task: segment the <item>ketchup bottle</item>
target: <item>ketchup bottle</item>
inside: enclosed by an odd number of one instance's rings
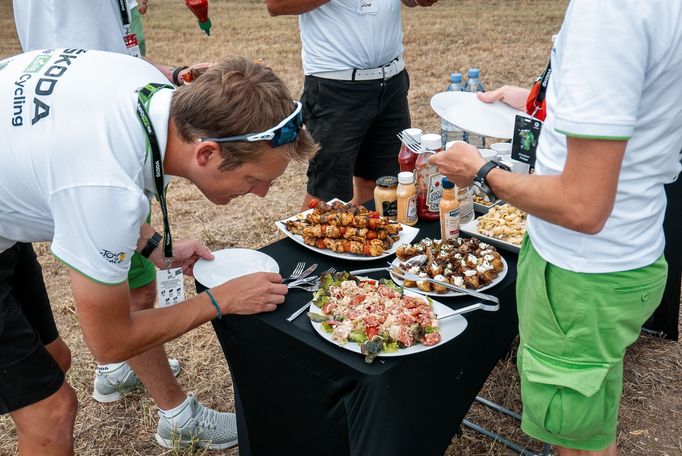
[[[407,172],[405,171],[414,172],[416,160],[418,156],[408,148],[405,144],[401,144],[401,146],[398,157],[398,161],[400,169],[400,172]],[[409,128],[404,130],[403,129],[403,134],[407,134],[414,138],[418,143],[421,142],[422,130],[417,128]]]
[[[419,219],[433,221],[439,219],[439,206],[442,195],[442,180],[444,176],[439,174],[435,165],[430,165],[428,161],[429,157],[434,153],[442,152],[441,136],[437,134],[426,134],[422,136],[422,146],[429,151],[418,155],[415,166],[415,171],[417,178],[417,210]]]
[[[186,5],[198,19],[199,27],[208,35],[210,35],[211,22],[208,16],[208,0],[185,0]]]

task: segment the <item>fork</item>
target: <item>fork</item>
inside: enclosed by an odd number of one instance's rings
[[[311,300],[289,316],[286,320],[289,322],[292,322],[301,314],[308,308],[309,308],[312,301]],[[313,292],[318,290],[320,286],[319,282],[312,287],[305,287],[307,288],[299,287],[307,291]],[[336,271],[332,266],[331,268],[324,272],[332,273]]]
[[[288,277],[282,280],[284,281],[291,281],[297,279],[302,273],[305,267],[306,262],[298,262],[294,270],[292,272],[289,277]]]
[[[423,147],[415,138],[408,134],[401,131],[397,135],[401,142],[406,146],[413,152],[417,154],[422,154],[430,151]]]
[[[306,291],[311,292],[317,291],[320,287],[320,283],[319,276],[315,276],[314,275],[315,279],[308,280],[307,278],[299,281],[295,281],[288,284],[288,288],[301,289]],[[332,273],[336,272],[335,268],[332,267],[322,273],[323,275],[325,272]]]

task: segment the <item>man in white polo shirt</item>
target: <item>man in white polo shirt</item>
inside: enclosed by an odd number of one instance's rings
[[[262,273],[238,278],[170,307],[131,312],[128,274],[135,251],[165,269],[167,257],[176,273],[190,274],[197,258],[211,259],[211,253],[196,241],[172,241],[165,206],[165,185],[170,175],[187,178],[214,203],[222,205],[247,192],[265,196],[273,179],[281,175],[291,159],[307,159],[316,149],[308,133],[301,129],[300,103],[294,102],[285,84],[268,69],[243,58],[232,58],[214,65],[191,85],[174,90],[159,71],[143,60],[120,54],[71,48],[36,51],[0,60],[0,98],[6,107],[0,110],[0,414],[8,413],[17,426],[20,454],[72,454],[73,425],[77,406],[75,393],[64,379],[72,355],[57,332],[39,266],[30,242],[51,241],[51,252],[69,268],[72,291],[84,340],[99,363],[113,363],[136,357],[224,313],[247,314],[274,310],[287,293],[279,275]],[[237,444],[234,416],[206,409],[191,396],[182,395],[172,409],[160,413],[156,439],[164,447],[195,445],[221,449]],[[150,198],[158,198],[164,217],[164,237],[146,223]]]
[[[400,0],[266,0],[270,15],[298,15],[302,45],[302,57],[305,76],[304,89],[301,99],[304,106],[304,123],[322,150],[309,162],[307,192],[303,204],[304,209],[313,197],[326,200],[336,197],[359,205],[372,198],[376,178],[387,175],[397,175],[399,169],[397,160],[400,144],[395,134],[410,126],[410,117],[407,95],[409,87],[409,79],[403,58],[403,38]],[[406,6],[430,6],[438,0],[401,0]]]
[[[559,446],[561,455],[617,455],[616,437],[619,402],[622,390],[623,360],[626,348],[637,339],[642,325],[660,303],[666,280],[667,265],[663,253],[665,242],[662,225],[666,204],[664,186],[676,180],[681,169],[682,129],[682,3],[663,0],[572,0],[551,56],[552,72],[547,93],[547,117],[539,140],[535,175],[514,174],[484,162],[477,150],[461,143],[431,159],[441,172],[462,186],[476,182],[529,214],[527,233],[519,258],[517,293],[520,339],[518,362],[523,403],[523,430],[533,437]],[[522,110],[529,90],[506,86],[479,97],[485,101],[501,100]]]

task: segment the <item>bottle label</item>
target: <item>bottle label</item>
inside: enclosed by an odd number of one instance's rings
[[[429,177],[428,184],[426,200],[426,205],[429,211],[439,213],[439,206],[442,196],[442,180],[444,176],[440,174],[434,174]]]
[[[458,208],[450,211],[444,214],[445,218],[444,223],[445,232],[442,235],[444,239],[453,239],[459,237],[460,228],[460,209]]]
[[[416,194],[408,199],[407,204],[407,221],[410,223],[416,222],[418,217],[417,212],[417,196]]]
[[[393,201],[383,201],[382,204],[382,212],[383,216],[388,217],[396,217],[397,215],[397,200]]]

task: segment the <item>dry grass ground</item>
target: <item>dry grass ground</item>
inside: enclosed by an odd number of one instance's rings
[[[549,52],[551,35],[558,31],[567,0],[441,0],[434,8],[404,10],[406,60],[411,76],[410,100],[414,125],[429,131],[437,131],[438,120],[429,107],[430,96],[444,89],[450,71],[464,71],[470,66],[480,66],[484,83],[491,89],[504,83],[527,85],[544,67]],[[270,19],[261,0],[211,1],[212,37],[205,38],[181,0],[152,0],[148,14],[144,18],[149,59],[175,65],[217,60],[230,52],[264,60],[288,83],[295,95],[300,94],[303,80],[300,63],[300,44],[296,17]],[[65,270],[49,254],[47,245],[37,246],[60,332],[72,349],[74,362],[67,380],[78,390],[80,409],[75,430],[77,455],[133,455],[184,454],[176,451],[164,451],[153,442],[156,423],[156,407],[144,391],[111,405],[101,405],[90,398],[95,363],[81,336]],[[682,455],[682,345],[643,336],[628,352],[625,365],[625,381],[618,440],[623,455]],[[214,207],[186,181],[175,182],[169,193],[171,218],[176,238],[191,237],[200,239],[213,249],[235,246],[257,248],[280,238],[271,222],[296,211],[304,194],[305,165],[293,164],[264,199],[246,196],[225,207]],[[210,326],[206,325],[167,345],[170,353],[182,362],[181,384],[206,404],[226,411],[234,409],[230,378],[224,359]],[[511,355],[496,367],[482,391],[483,396],[520,411],[519,383]],[[455,438],[446,455],[507,455],[510,450],[466,429],[461,438]],[[522,441],[526,441],[516,424],[475,404],[467,418]],[[20,52],[13,24],[10,0],[0,0],[0,58]],[[0,416],[0,455],[14,455],[16,438],[10,419]],[[236,449],[211,454],[239,454]]]

